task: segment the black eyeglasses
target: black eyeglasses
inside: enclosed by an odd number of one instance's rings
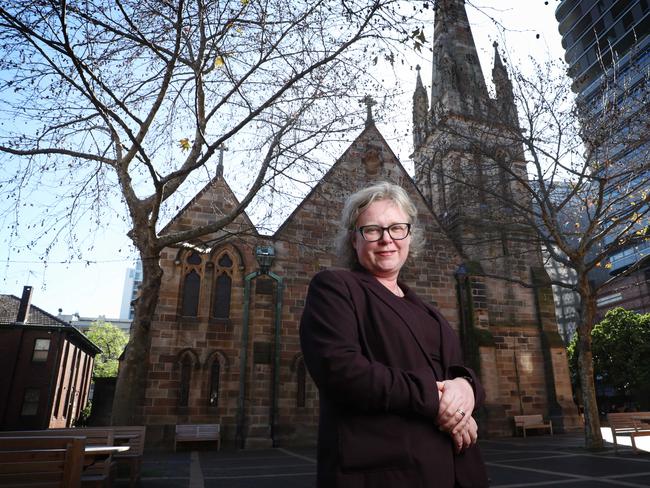
[[[387,227],[383,227],[376,225],[372,225],[362,226],[357,229],[365,241],[370,242],[374,242],[378,241],[382,238],[384,231],[387,231],[392,240],[404,240],[410,233],[411,227],[411,223],[396,223]]]

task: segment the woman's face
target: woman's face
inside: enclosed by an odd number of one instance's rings
[[[408,257],[411,235],[401,240],[393,240],[387,231],[384,231],[380,239],[375,242],[369,242],[365,240],[357,229],[363,226],[372,225],[387,227],[397,223],[410,223],[409,216],[396,204],[390,200],[380,200],[372,203],[361,213],[357,219],[352,241],[359,263],[372,274],[380,278],[396,279],[399,272]]]

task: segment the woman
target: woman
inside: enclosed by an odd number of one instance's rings
[[[416,234],[416,209],[403,188],[389,183],[381,183],[361,190],[350,196],[343,210],[340,252],[349,260],[350,270],[328,270],[318,273],[311,282],[300,327],[301,344],[306,365],[320,392],[320,417],[318,447],[318,486],[324,488],[378,488],[383,487],[424,488],[483,487],[488,485],[485,467],[476,443],[478,429],[471,413],[484,400],[484,392],[474,373],[462,365],[460,342],[455,333],[437,310],[424,302],[398,278]]]

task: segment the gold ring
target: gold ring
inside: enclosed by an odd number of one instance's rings
[[[465,413],[462,409],[458,408],[456,412],[461,414],[461,418],[464,418],[465,417]]]

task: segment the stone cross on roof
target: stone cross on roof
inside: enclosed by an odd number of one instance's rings
[[[222,177],[223,173],[223,163],[224,151],[225,151],[229,150],[228,149],[223,142],[217,149],[218,149],[219,153],[219,159],[217,169],[217,175]]]
[[[367,95],[361,99],[361,103],[365,103],[367,110],[367,116],[365,124],[366,128],[367,127],[375,122],[374,121],[372,113],[372,107],[378,103],[369,95]]]

